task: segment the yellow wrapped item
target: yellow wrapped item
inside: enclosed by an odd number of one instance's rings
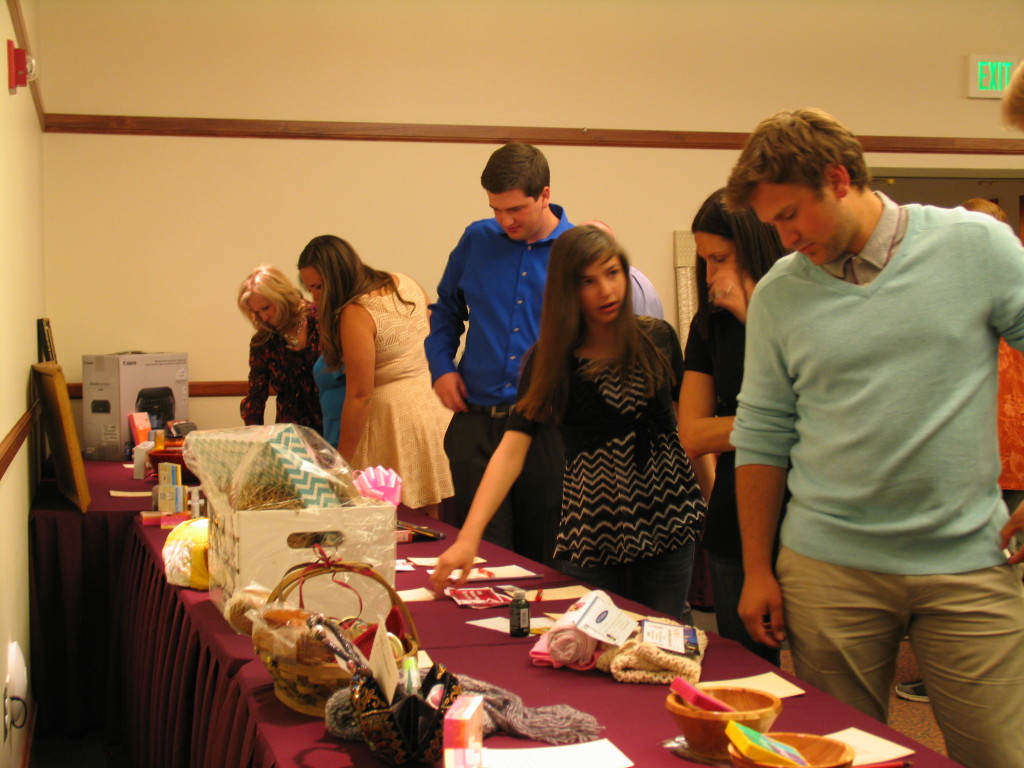
[[[168,583],[178,586],[188,587],[199,590],[207,590],[211,587],[208,561],[209,539],[207,518],[197,518],[184,521],[175,527],[169,534],[165,542],[162,552],[165,565],[165,572]]]

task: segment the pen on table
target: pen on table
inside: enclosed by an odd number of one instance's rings
[[[534,598],[534,602],[538,602],[542,601],[543,597],[544,589],[540,587],[537,591]]]
[[[890,761],[867,764],[860,767],[862,768],[909,768],[912,764],[912,762],[904,760],[894,760]]]

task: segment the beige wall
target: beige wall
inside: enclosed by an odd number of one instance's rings
[[[41,0],[39,44],[48,112],[532,126],[745,131],[777,109],[812,104],[831,110],[862,134],[1002,137],[996,101],[966,100],[966,57],[973,53],[1024,53],[1024,5],[1017,0],[976,0],[969,8],[951,0],[839,3],[804,0],[706,2],[695,0],[521,0],[513,5],[482,0],[91,0]],[[44,136],[47,305],[70,380],[78,380],[80,354],[133,349],[189,352],[192,380],[242,379],[246,374],[247,326],[233,305],[236,286],[255,264],[269,262],[291,271],[306,240],[328,231],[344,236],[375,266],[409,273],[433,292],[450,249],[468,221],[488,215],[478,175],[494,146],[480,145],[49,135]],[[725,180],[734,151],[544,147],[553,168],[553,196],[576,221],[596,217],[612,223],[638,266],[650,276],[668,306],[674,303],[672,231],[687,228],[701,200]],[[1024,169],[1024,158],[888,155],[871,161],[906,167],[934,166]],[[236,401],[194,400],[192,416],[205,428],[237,424]]]
[[[41,0],[41,50],[46,62],[48,109],[59,112],[289,119],[746,131],[760,118],[781,108],[813,103],[845,117],[865,134],[996,136],[991,103],[963,99],[966,55],[1021,53],[1024,5],[1017,0],[823,0],[416,0],[76,0]]]
[[[31,95],[26,88],[11,97],[5,89],[0,98],[0,215],[0,323],[0,435],[6,434],[26,412],[30,364],[36,361],[36,318],[43,316],[42,169],[42,138]],[[30,502],[29,450],[27,446],[20,451],[0,482],[0,599],[0,687],[7,678],[8,643],[18,641],[27,659],[29,652],[28,555],[28,510]],[[0,768],[18,764],[26,742],[26,731],[15,731],[0,746]],[[0,13],[0,40],[16,39],[8,13]],[[32,20],[34,4],[26,2],[25,15]]]

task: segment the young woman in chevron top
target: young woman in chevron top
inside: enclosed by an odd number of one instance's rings
[[[487,524],[520,471],[534,432],[544,423],[560,423],[566,445],[563,498],[555,555],[569,575],[677,618],[684,619],[695,543],[706,512],[703,499],[678,435],[675,409],[684,368],[679,341],[673,328],[662,320],[632,314],[627,254],[610,234],[594,226],[579,226],[561,235],[551,249],[539,339],[527,356],[516,403],[502,440],[488,465],[465,522],[454,544],[442,554],[431,580],[435,591],[448,586],[453,570],[462,568],[462,575],[450,583],[461,584],[468,573]]]

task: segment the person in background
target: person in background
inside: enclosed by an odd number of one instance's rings
[[[739,611],[753,639],[772,646],[788,639],[798,677],[884,723],[900,644],[908,634],[951,758],[970,768],[1018,768],[1024,764],[1024,730],[1006,714],[1024,711],[1024,598],[1017,553],[1008,559],[1003,549],[1024,524],[1024,511],[1009,518],[1000,493],[996,414],[998,339],[1024,349],[1024,249],[1009,228],[988,217],[957,209],[897,204],[872,188],[861,145],[848,129],[822,110],[806,108],[766,118],[748,138],[727,184],[726,201],[731,210],[751,208],[795,253],[780,259],[759,283],[749,306],[744,376],[731,441],[736,448],[737,490],[745,576]],[[790,489],[777,561],[772,555],[786,482]]]
[[[363,263],[350,244],[333,234],[312,238],[297,260],[301,280],[319,306],[321,349],[327,369],[335,371],[344,363],[346,384],[340,423],[338,451],[354,470],[377,465],[394,470],[403,480],[402,503],[437,518],[439,503],[452,495],[452,486],[441,443],[449,417],[432,392],[422,344],[428,330],[426,293],[408,276],[375,269]]]
[[[638,315],[654,317],[658,319],[664,319],[664,311],[659,295],[650,280],[638,269],[631,265],[629,269],[629,276],[631,280],[632,304],[634,313]],[[596,226],[606,231],[614,238],[615,234],[611,227],[601,220],[589,220],[580,224],[580,226]]]
[[[999,482],[1004,500],[1009,510],[1015,510],[1024,500],[1024,356],[1001,339],[999,344],[997,425],[999,440],[1001,471]],[[986,214],[1003,223],[1007,222],[1006,212],[997,203],[983,198],[971,198],[960,204],[967,210]],[[929,702],[924,680],[916,679],[897,684],[896,697],[915,702]]]
[[[756,283],[785,252],[773,227],[760,223],[751,211],[728,212],[723,201],[724,189],[718,189],[706,199],[695,216],[692,227],[698,258],[696,273],[698,306],[690,327],[684,356],[686,365],[679,405],[680,437],[691,461],[718,453],[714,482],[708,503],[708,517],[701,544],[709,555],[715,615],[719,635],[738,641],[760,657],[779,665],[779,649],[751,641],[737,610],[744,579],[735,493],[734,449],[729,440],[742,379],[747,308]]]
[[[966,199],[960,206],[967,210],[986,214],[1003,223],[1007,223],[1007,218],[1005,210],[995,202],[984,198],[974,198]]]
[[[629,276],[632,283],[634,313],[660,319],[664,319],[664,310],[659,295],[650,280],[638,269],[631,267]]]
[[[1012,75],[1008,86],[1004,89],[1001,104],[1001,111],[1004,124],[1007,128],[1016,129],[1024,131],[1024,62],[1020,62]]]
[[[1017,373],[1022,366],[1020,353],[1016,353],[1012,366],[1007,356],[1005,368],[1001,345],[1000,360],[1000,388],[1007,393],[1000,396],[1000,433],[1001,447],[1004,440],[1009,444],[1024,433],[1024,426],[1019,423],[1024,416],[1024,390]],[[1010,453],[1001,450],[1005,471],[1000,481],[1004,491],[1004,498],[1010,510],[1018,510],[1024,500],[1024,465],[1021,458],[1024,452],[1015,441]],[[1007,127],[1024,131],[1024,61],[1015,70],[1007,87],[1004,92],[1001,104],[1003,119]],[[1008,377],[1004,380],[1004,370],[1012,368],[1014,372],[1011,376],[1015,381],[1011,382]],[[986,209],[973,207],[969,209],[989,213],[999,218],[998,214]],[[1014,467],[1006,472],[1007,461]],[[1006,221],[1005,212],[999,209],[1003,213],[1001,221]]]
[[[512,143],[493,151],[480,178],[494,217],[469,224],[450,256],[438,286],[438,300],[431,305],[430,330],[425,347],[436,396],[454,414],[444,439],[455,490],[455,513],[460,526],[465,520],[484,471],[503,434],[508,414],[516,395],[523,355],[537,340],[549,252],[555,239],[572,226],[562,208],[550,202],[550,169],[542,151],[528,144]],[[560,468],[564,461],[564,447],[557,427],[546,424],[535,436],[522,471],[497,510],[484,535],[487,540],[539,562],[552,564],[562,491]],[[457,365],[456,358],[464,331],[465,349]]]
[[[485,529],[523,467],[533,436],[546,424],[560,429],[566,442],[560,519],[555,556],[566,560],[562,567],[569,575],[684,621],[695,543],[706,508],[678,435],[674,406],[684,365],[677,335],[665,321],[633,314],[627,255],[608,233],[594,226],[580,226],[559,236],[551,251],[539,339],[527,357],[517,398],[503,437],[488,464],[466,520],[454,544],[443,553],[431,578],[432,587],[440,593],[455,569],[462,569],[454,584],[465,582]]]
[[[261,264],[244,280],[239,289],[237,303],[243,315],[247,317],[255,329],[250,345],[249,360],[248,393],[241,402],[240,413],[245,425],[260,425],[264,423],[266,401],[271,392],[276,394],[276,423],[295,423],[321,431],[322,421],[318,395],[312,374],[313,366],[319,354],[319,339],[316,309],[279,269]]]

